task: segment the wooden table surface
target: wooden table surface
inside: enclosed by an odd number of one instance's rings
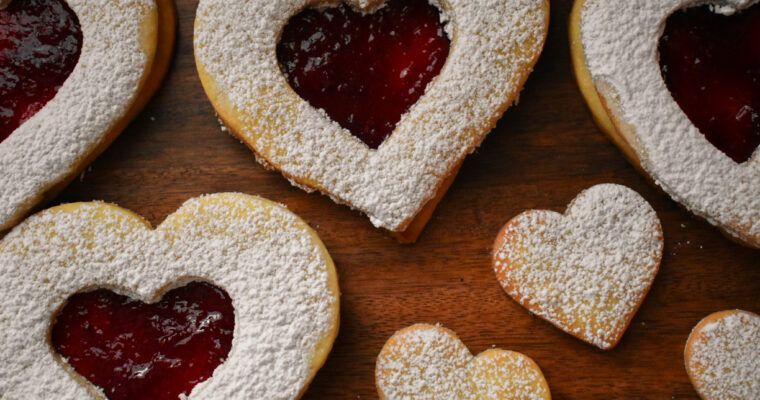
[[[377,399],[374,378],[375,359],[384,342],[397,330],[417,322],[441,323],[457,332],[474,354],[494,346],[519,351],[532,357],[542,368],[555,399],[605,398],[648,399],[696,399],[683,365],[683,348],[690,330],[703,317],[715,311],[737,307],[760,314],[760,252],[733,243],[708,224],[695,219],[648,183],[595,126],[573,79],[566,27],[572,0],[553,0],[551,26],[545,50],[516,107],[510,108],[476,154],[471,155],[416,245],[399,245],[388,233],[374,228],[365,217],[318,194],[308,194],[291,186],[279,173],[264,170],[246,147],[221,130],[196,74],[192,50],[192,30],[197,0],[178,0],[179,34],[174,61],[165,83],[143,113],[99,159],[54,202],[102,200],[128,207],[157,225],[187,199],[205,193],[235,191],[259,195],[281,202],[308,221],[318,232],[336,262],[342,291],[340,332],[331,355],[309,389],[305,399]],[[540,208],[561,211],[580,190],[604,182],[622,183],[638,191],[653,205],[662,220],[666,242],[664,259],[654,285],[617,349],[603,352],[568,335],[526,312],[503,292],[490,267],[491,245],[501,225],[525,209]]]

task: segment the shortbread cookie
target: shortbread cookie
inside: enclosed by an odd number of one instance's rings
[[[497,278],[507,293],[522,306],[566,332],[602,349],[611,349],[618,343],[649,289],[658,271],[663,251],[663,235],[660,222],[654,210],[639,194],[624,186],[613,184],[601,184],[583,191],[569,204],[564,215],[552,211],[530,210],[515,217],[504,226],[495,242],[493,254],[493,265]]]
[[[0,64],[5,84],[0,85],[0,231],[6,230],[28,215],[36,205],[50,200],[58,193],[107,147],[139,112],[158,87],[168,67],[175,34],[175,13],[173,0],[122,0],[102,1],[80,0],[13,0],[0,13],[0,35],[13,39],[0,46]]]
[[[577,0],[571,18],[571,44],[576,75],[581,89],[599,126],[643,173],[674,199],[694,214],[715,225],[733,239],[752,247],[760,247],[760,153],[757,149],[760,137],[760,84],[756,77],[760,71],[754,58],[760,15],[758,0],[721,0],[713,2],[686,0],[634,0],[625,2],[602,0]]]
[[[496,349],[487,350],[474,358],[454,332],[440,326],[418,324],[403,329],[392,336],[385,345],[378,356],[376,367],[376,382],[380,398],[389,400],[404,399],[429,399],[434,400],[456,399],[501,400],[518,399],[547,400],[551,398],[549,387],[538,365],[530,358],[520,353]]]
[[[141,217],[116,206],[100,203],[83,203],[58,206],[29,218],[10,232],[0,244],[0,329],[4,337],[0,345],[0,391],[5,399],[83,399],[87,398],[134,399],[178,399],[179,392],[165,398],[138,384],[126,398],[121,384],[132,385],[134,380],[155,380],[165,387],[177,384],[178,376],[190,376],[192,364],[156,378],[155,369],[184,361],[173,359],[175,353],[202,351],[208,344],[208,329],[219,330],[218,349],[210,355],[217,362],[195,381],[185,382],[187,399],[299,399],[326,358],[339,329],[339,290],[334,265],[322,242],[308,225],[282,206],[261,198],[238,194],[217,194],[190,200],[154,230]],[[192,348],[175,351],[164,347],[147,363],[127,358],[132,346],[141,346],[155,339],[140,331],[152,331],[144,325],[112,339],[112,345],[87,346],[83,354],[78,348],[101,339],[87,336],[91,325],[99,328],[96,336],[110,335],[109,329],[117,330],[146,314],[167,336],[160,339],[169,343],[186,328],[176,327],[189,311],[195,322],[187,338]],[[125,371],[113,368],[114,384],[108,387],[96,387],[87,378],[102,379],[102,369],[112,365],[115,358],[132,372],[126,383],[117,380]],[[147,313],[143,303],[158,302]],[[92,317],[82,321],[83,311]]]
[[[308,191],[317,190],[368,215],[373,225],[394,232],[401,242],[415,241],[467,155],[475,150],[521,90],[542,49],[548,28],[549,5],[547,0],[431,0],[347,0],[345,5],[335,0],[201,0],[198,8],[195,27],[195,55],[201,81],[216,111],[232,133],[253,149],[262,165],[281,171],[293,184]],[[409,24],[418,24],[419,29],[409,29]],[[358,40],[366,45],[353,46]]]
[[[760,316],[749,312],[738,310],[731,310],[714,313],[703,319],[694,329],[688,339],[685,350],[685,362],[687,371],[692,382],[703,400],[748,400],[760,398]]]

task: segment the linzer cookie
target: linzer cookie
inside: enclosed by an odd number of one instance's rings
[[[36,205],[51,199],[111,143],[149,100],[167,70],[174,39],[175,13],[172,0],[118,0],[99,2],[87,0],[11,0],[0,6],[0,153],[0,232],[8,229],[25,217]]]
[[[696,2],[689,0],[634,0],[630,1],[576,0],[571,19],[571,44],[576,75],[582,91],[598,124],[640,170],[670,196],[694,214],[715,225],[733,239],[751,247],[760,247],[760,130],[760,65],[757,60],[760,31],[760,4],[755,0],[732,0],[709,2]]]
[[[153,231],[141,217],[119,207],[101,203],[64,204],[33,216],[13,229],[0,243],[0,330],[4,335],[0,347],[0,392],[5,399],[78,399],[93,398],[114,400],[243,399],[299,399],[326,358],[337,335],[339,320],[339,292],[335,267],[321,241],[309,226],[282,206],[260,198],[238,194],[217,194],[190,200]]]
[[[415,241],[467,155],[475,150],[511,103],[516,99],[541,52],[547,32],[549,11],[548,0],[435,0],[351,0],[346,2],[297,0],[201,0],[195,22],[195,55],[201,81],[216,111],[232,133],[253,149],[261,163],[282,172],[293,184],[308,191],[317,190],[368,215],[374,225],[394,232],[401,241]]]

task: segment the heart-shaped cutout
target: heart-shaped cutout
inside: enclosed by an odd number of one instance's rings
[[[415,240],[455,176],[465,157],[480,144],[521,90],[542,49],[548,26],[549,5],[547,0],[435,0],[451,40],[450,52],[438,76],[426,87],[423,95],[401,117],[391,135],[374,151],[322,110],[316,108],[294,91],[277,62],[277,50],[281,35],[293,16],[312,6],[337,7],[343,2],[336,0],[315,3],[309,0],[230,0],[223,3],[213,0],[200,0],[196,16],[194,43],[196,63],[202,84],[215,109],[229,131],[254,150],[263,165],[280,170],[294,185],[310,191],[317,190],[368,215],[373,225],[395,232],[403,242]],[[371,14],[383,13],[382,7],[393,8],[396,0],[345,0],[350,7]]]
[[[685,349],[685,364],[690,379],[703,400],[742,399],[760,399],[760,316],[746,311],[731,310],[714,313],[705,318],[694,328],[687,341]]]
[[[49,398],[52,392],[67,398],[88,399],[88,392],[97,398],[108,398],[107,388],[94,386],[76,372],[78,361],[55,356],[50,345],[65,342],[76,348],[77,341],[58,340],[61,336],[50,330],[51,320],[73,294],[91,289],[106,288],[140,302],[155,303],[165,291],[193,282],[206,282],[226,291],[234,309],[234,329],[231,347],[223,363],[215,368],[208,379],[189,383],[193,390],[184,393],[186,399],[295,399],[301,395],[325,360],[337,335],[339,316],[339,291],[334,266],[323,244],[307,224],[282,206],[260,198],[238,194],[217,194],[190,200],[153,231],[143,219],[124,209],[101,203],[87,203],[59,206],[31,217],[11,231],[0,243],[0,292],[0,329],[5,337],[0,343],[0,358],[4,363],[0,377],[0,391],[4,398]],[[127,393],[127,399],[157,398],[142,390]],[[153,342],[153,338],[135,337],[136,342]],[[95,366],[105,369],[110,364],[103,359]],[[162,350],[160,360],[174,353]],[[129,349],[116,346],[124,357]],[[122,321],[108,317],[111,325]],[[114,366],[112,376],[122,373]],[[139,375],[141,366],[131,366]],[[98,304],[98,312],[104,312],[103,304]],[[219,307],[229,308],[223,299]],[[182,302],[176,302],[182,308],[190,306]],[[194,351],[201,346],[193,340]],[[139,360],[124,360],[128,364]]]
[[[526,309],[568,333],[602,349],[611,349],[618,343],[649,289],[658,271],[663,251],[663,235],[660,222],[654,210],[639,194],[624,186],[612,184],[601,184],[583,191],[569,204],[564,215],[550,211],[535,210],[527,211],[510,220],[501,231],[494,245],[493,265],[497,278],[507,293]]]
[[[4,141],[20,125],[39,111],[49,100],[53,98],[73,70],[79,59],[82,46],[82,33],[77,16],[63,0],[38,0],[22,1],[12,1],[5,9],[0,9],[0,142]]]
[[[454,332],[440,326],[417,324],[398,331],[386,343],[378,356],[376,366],[376,384],[381,399],[417,399],[502,400],[517,399],[551,400],[550,390],[541,370],[533,360],[520,353],[496,349],[488,350],[474,357]]]
[[[675,13],[668,18],[659,46],[660,62],[663,78],[673,97],[694,125],[704,134],[708,141],[738,163],[748,161],[760,144],[760,3],[730,16],[714,12],[714,5],[683,9]]]
[[[376,149],[391,133],[400,119],[422,95],[431,80],[438,75],[449,54],[450,41],[445,32],[438,9],[426,0],[389,0],[383,7],[368,15],[344,3],[339,6],[321,9],[307,9],[292,18],[285,27],[277,47],[278,61],[292,88],[312,105],[325,111],[327,115],[360,139],[371,148]]]
[[[168,291],[157,303],[147,304],[105,289],[77,294],[71,297],[56,318],[51,331],[51,344],[56,351],[77,373],[102,390],[109,400],[175,400],[190,393],[195,385],[208,379],[227,356],[231,348],[235,317],[231,299],[225,291],[207,283],[193,282],[185,286]]]

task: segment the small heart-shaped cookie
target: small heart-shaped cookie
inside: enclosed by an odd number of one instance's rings
[[[714,313],[705,318],[694,328],[687,341],[685,349],[685,365],[691,381],[703,400],[751,400],[760,399],[760,316],[749,312],[738,310],[731,310]]]
[[[488,350],[474,357],[454,332],[440,326],[417,324],[398,331],[386,343],[378,356],[376,366],[376,384],[381,399],[394,400],[398,399],[463,400],[503,400],[516,399],[547,400],[551,398],[549,387],[538,365],[530,358],[520,353],[496,349]]]
[[[310,191],[317,190],[368,215],[373,225],[392,231],[403,241],[415,241],[467,156],[484,140],[508,106],[514,102],[540,55],[548,28],[549,0],[431,0],[445,23],[445,33],[452,42],[442,68],[435,57],[421,57],[428,39],[445,35],[435,25],[430,36],[429,18],[404,18],[401,24],[423,24],[413,30],[399,29],[398,34],[426,35],[423,41],[410,40],[408,46],[390,46],[394,51],[375,50],[374,33],[357,29],[355,38],[340,31],[357,25],[331,12],[321,17],[323,26],[305,25],[315,33],[298,37],[307,39],[292,43],[288,21],[311,6],[318,10],[296,20],[309,19],[329,8],[352,9],[362,14],[381,13],[399,0],[346,0],[343,7],[340,0],[200,0],[196,17],[194,40],[196,62],[202,84],[212,104],[229,131],[255,151],[258,162],[282,172],[293,184]],[[327,73],[343,59],[361,65],[341,67],[355,73],[374,54],[384,66],[398,63],[399,68],[384,68],[369,78],[373,88],[379,80],[403,85],[412,77],[414,87],[403,87],[415,94],[402,101],[373,90],[375,104],[358,108],[345,95],[369,92],[369,85],[342,84],[351,76]],[[280,68],[277,51],[282,37],[284,47],[301,48],[310,59],[300,62],[280,51],[284,63],[296,63]],[[350,133],[350,128],[369,131],[374,138],[365,141],[374,147],[386,136],[389,124],[396,127],[376,150]],[[328,93],[347,106],[331,105],[319,110],[309,103],[323,104]],[[357,57],[346,56],[343,47],[362,40]],[[298,88],[294,90],[282,70],[286,71]],[[399,112],[393,109],[406,100],[410,102]],[[308,85],[316,97],[306,94],[302,85]],[[397,32],[389,28],[382,33],[393,36]],[[316,48],[325,49],[325,54],[313,53]],[[392,42],[394,38],[383,38],[382,43]],[[337,36],[342,40],[327,43]],[[370,17],[357,23],[369,23]],[[324,77],[309,77],[313,73]],[[385,72],[396,76],[384,77]]]
[[[211,367],[212,376],[190,383],[186,399],[295,399],[300,397],[328,355],[337,334],[339,318],[339,291],[333,262],[313,229],[284,207],[261,198],[238,194],[220,194],[191,199],[153,231],[145,220],[122,208],[100,203],[87,203],[59,206],[35,215],[13,229],[0,243],[0,332],[4,333],[0,346],[0,393],[4,399],[85,399],[91,394],[100,399],[112,395],[89,383],[78,371],[84,371],[79,359],[69,364],[51,346],[70,356],[81,358],[76,346],[86,341],[97,345],[82,351],[84,358],[93,357],[122,357],[132,350],[106,344],[121,343],[149,348],[154,337],[138,337],[148,328],[122,329],[121,324],[130,322],[118,304],[127,300],[131,309],[139,306],[121,296],[152,304],[166,295],[155,307],[166,307],[163,303],[179,305],[170,315],[137,310],[125,311],[132,315],[151,315],[169,336],[182,333],[177,323],[189,309],[198,318],[206,313],[209,321],[194,323],[203,331],[228,312],[230,299],[235,318],[230,349],[221,365]],[[77,340],[66,335],[85,335],[92,324],[99,321],[117,331],[118,340],[101,345],[103,337]],[[204,301],[211,301],[209,290],[220,298],[216,306],[196,308],[188,299],[198,295],[196,281],[214,286],[200,291]],[[134,380],[151,373],[150,363],[137,367],[127,358],[123,366],[137,371]],[[100,318],[96,314],[81,322],[81,310],[112,315]],[[113,298],[117,292],[116,301],[97,300],[98,308],[82,297]],[[168,350],[152,359],[168,363],[167,355],[177,356]],[[163,347],[173,340],[168,337],[159,341]],[[155,399],[150,392],[137,391],[147,398]],[[217,342],[221,349],[227,339],[221,338]],[[67,300],[77,312],[68,312]],[[120,367],[113,369],[114,376],[122,372]],[[195,350],[204,349],[194,341]],[[104,360],[102,368],[113,364]],[[226,356],[223,351],[212,357]]]
[[[0,232],[7,230],[27,216],[39,204],[51,200],[90,163],[110,145],[149,100],[160,84],[169,64],[175,36],[175,12],[173,0],[12,0],[5,9],[0,9]]]
[[[527,211],[514,218],[505,225],[495,242],[493,254],[493,265],[497,278],[509,295],[525,308],[567,332],[602,349],[611,349],[617,344],[644,298],[657,274],[663,251],[663,235],[660,222],[654,210],[639,194],[624,186],[613,184],[601,184],[583,191],[568,206],[565,215],[550,211],[536,210]]]

